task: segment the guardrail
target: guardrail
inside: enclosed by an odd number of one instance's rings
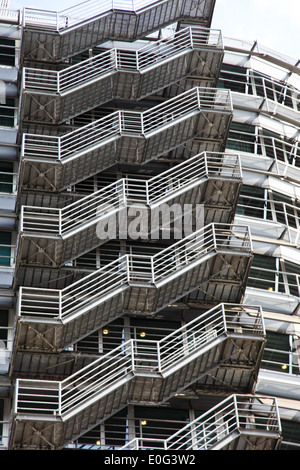
[[[291,86],[283,83],[270,77],[266,77],[256,72],[244,74],[244,73],[221,71],[220,75],[219,84],[224,83],[225,88],[231,89],[232,91],[256,97],[264,98],[267,106],[269,100],[273,101],[278,105],[282,105],[292,109],[296,112],[299,112],[300,106],[299,91]]]
[[[194,263],[199,262],[214,251],[228,251],[242,253],[252,253],[252,248],[249,227],[234,225],[210,224],[152,256],[142,255],[125,255],[68,286],[61,290],[55,289],[44,289],[29,287],[20,287],[19,295],[18,316],[54,318],[64,322],[71,318],[81,315],[90,309],[92,305],[97,305],[106,299],[111,297],[133,283],[138,282],[140,286],[153,286],[176,275],[180,275],[181,271],[190,267]]]
[[[182,119],[186,119],[194,113],[201,111],[233,112],[230,91],[211,88],[196,87],[143,112],[126,111],[120,110],[62,136],[49,136],[33,134],[23,134],[21,154],[23,159],[33,159],[41,161],[59,161],[63,162],[97,148],[106,143],[111,139],[117,139],[124,135],[130,135],[134,137],[149,137],[153,134],[161,131],[168,126],[177,123]]]
[[[237,206],[237,214],[261,219],[272,222],[275,222],[286,225],[287,228],[298,230],[300,225],[300,207],[297,207],[289,203],[282,202],[275,199],[264,199],[260,197],[250,196],[242,194]]]
[[[214,177],[219,178],[242,179],[242,171],[239,156],[232,154],[224,154],[209,152],[203,152],[176,166],[148,180],[128,178],[123,178],[63,208],[46,208],[34,206],[21,206],[21,217],[20,230],[25,233],[32,232],[50,235],[56,234],[62,236],[66,235],[72,231],[85,227],[98,221],[102,218],[121,210],[128,205],[136,203],[153,207],[161,202],[172,198],[179,191],[183,191],[198,183],[204,178]]]
[[[263,337],[264,333],[263,319],[260,307],[249,307],[245,308],[230,304],[220,304],[167,336],[159,341],[134,339],[127,341],[64,380],[60,382],[16,379],[16,388],[15,413],[32,413],[48,415],[58,415],[64,418],[68,415],[77,412],[116,388],[132,377],[134,371],[158,373],[164,377],[169,375],[182,366],[184,362],[193,360],[204,352],[209,344],[230,334],[241,336],[250,335]]]
[[[269,170],[282,176],[294,177],[294,179],[298,179],[293,168],[300,168],[300,147],[298,141],[290,139],[290,141],[269,136],[238,131],[231,129],[227,142],[227,149],[231,149],[248,154],[259,155],[273,159],[274,159],[274,163],[269,166]],[[243,163],[246,168],[249,164],[246,158]]]
[[[253,287],[257,289],[268,290],[271,296],[273,293],[280,293],[300,297],[300,275],[296,273],[287,272],[283,271],[264,268],[260,267],[252,266],[250,272],[248,280],[248,287]]]
[[[60,31],[77,25],[85,21],[97,18],[97,17],[114,10],[133,12],[159,5],[165,2],[165,0],[149,1],[151,0],[101,0],[101,3],[97,0],[87,0],[71,7],[63,10],[59,12],[29,8],[24,8],[23,19],[24,26],[41,26],[46,30],[51,30]]]
[[[219,30],[213,30],[202,27],[189,27],[175,33],[174,36],[170,37],[151,43],[136,51],[116,48],[111,49],[59,71],[29,68],[25,67],[23,71],[23,90],[40,90],[45,92],[49,92],[65,94],[72,91],[76,88],[105,77],[113,72],[122,71],[140,72],[142,73],[150,67],[157,66],[180,55],[188,53],[193,49],[210,48],[223,48],[221,33]]]
[[[290,351],[278,349],[278,348],[274,349],[265,347],[264,351],[264,355],[261,362],[261,369],[270,370],[287,374],[291,375],[300,376],[300,352],[298,348],[294,351]]]
[[[156,449],[175,450],[207,450],[215,448],[220,449],[228,442],[228,438],[237,431],[247,434],[247,432],[253,435],[258,434],[267,437],[280,439],[281,429],[280,419],[276,398],[265,396],[237,395],[231,395],[213,408],[206,412],[166,439],[152,438],[138,438],[134,439],[119,449],[138,450]]]

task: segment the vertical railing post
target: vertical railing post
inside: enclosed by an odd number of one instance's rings
[[[192,48],[194,47],[193,40],[193,36],[192,29],[190,26],[189,30],[190,46]]]
[[[59,211],[58,214],[58,232],[61,237],[62,235],[62,209],[60,208],[57,210]]]
[[[59,319],[62,320],[63,314],[63,305],[62,292],[60,289],[59,294],[58,305],[59,315]]]
[[[115,69],[118,70],[119,61],[118,56],[118,50],[115,48],[113,49],[114,55]]]
[[[20,233],[22,233],[24,229],[24,206],[21,206],[20,215]]]
[[[269,104],[267,92],[267,88],[266,85],[265,80],[266,79],[262,78],[263,86],[263,90],[264,100],[267,107],[268,112],[269,110]]]
[[[25,68],[24,67],[22,77],[22,83],[21,81],[22,88],[20,89],[25,90],[26,88],[26,78],[27,70],[29,69]]]
[[[162,372],[161,361],[161,354],[160,343],[161,342],[157,341],[157,360],[158,368],[158,372]]]
[[[56,74],[57,78],[57,92],[60,93],[60,73],[61,72],[57,71],[57,76]]]
[[[58,137],[58,160],[61,160],[61,137]]]
[[[58,387],[58,415],[61,416],[62,414],[62,382],[59,382]]]
[[[198,107],[199,111],[201,109],[201,105],[200,94],[199,87],[196,88],[197,100]]]
[[[205,152],[207,151],[203,152],[204,163],[205,169],[205,173],[208,178],[209,174],[207,158],[207,152]]]
[[[122,134],[123,130],[123,117],[124,119],[123,111],[119,110],[118,113],[119,130],[120,134]]]
[[[126,257],[126,267],[127,281],[129,284],[130,280],[130,273],[129,258],[130,255],[125,255]]]
[[[274,402],[276,417],[276,421],[278,429],[279,434],[280,433],[282,432],[281,425],[279,410],[278,404],[276,398],[273,398]]]
[[[222,315],[223,321],[224,331],[227,332],[228,330],[227,325],[226,314],[224,304],[221,304]]]
[[[18,404],[19,388],[19,383],[20,379],[16,379],[15,388],[15,392],[14,409],[14,413],[17,413],[18,411]]]
[[[26,23],[26,7],[24,7],[23,10],[22,24],[23,28],[25,27]]]
[[[237,401],[237,397],[235,394],[233,397],[234,413],[235,411],[236,423],[238,429],[240,426],[239,419],[238,406]]]
[[[215,226],[212,222],[211,226],[213,241],[214,248],[217,250],[217,242],[215,228]]]
[[[146,201],[147,205],[150,205],[150,201],[149,188],[148,180],[146,180]]]
[[[241,161],[241,157],[239,153],[237,156],[237,157],[239,172],[240,179],[241,178],[243,178],[243,171]]]
[[[124,205],[128,204],[127,203],[128,188],[128,184],[127,178],[123,178],[122,181],[122,194],[121,198]]]
[[[151,280],[154,285],[155,283],[155,274],[154,270],[155,266],[154,265],[154,260],[152,255],[150,259],[151,261],[150,260],[151,266]]]
[[[23,287],[21,286],[20,286],[18,295],[17,306],[17,316],[20,317],[21,317],[21,307],[23,291]]]
[[[142,113],[140,113],[140,119],[141,129],[141,133],[144,137],[145,130],[144,123],[144,114]]]
[[[249,249],[252,254],[253,251],[253,245],[252,241],[251,232],[250,226],[246,226],[247,236],[249,243]]]
[[[130,345],[131,355],[131,362],[132,372],[136,371],[135,370],[135,366],[134,351],[134,340],[132,339],[130,340],[131,346]]]
[[[25,151],[26,139],[26,135],[25,132],[22,136],[21,152],[21,157],[22,159],[25,155]]]

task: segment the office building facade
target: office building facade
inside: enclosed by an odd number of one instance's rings
[[[299,448],[299,265],[299,89],[299,69],[295,61],[246,42],[224,39],[220,30],[211,29],[215,0],[169,0],[125,2],[95,2],[90,0],[58,13],[27,8],[16,12],[1,5],[0,120],[1,287],[0,304],[0,431],[2,448],[45,450],[72,449],[122,450],[149,449],[266,450]]]

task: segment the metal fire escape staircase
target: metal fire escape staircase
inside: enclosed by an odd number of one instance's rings
[[[252,259],[252,246],[248,227],[233,225],[210,224],[160,251],[154,256],[132,254],[124,255],[107,265],[85,276],[62,289],[49,289],[30,287],[19,287],[18,318],[16,324],[14,351],[30,349],[44,351],[59,351],[78,341],[124,314],[137,314],[143,316],[152,316],[199,287],[209,296],[217,297],[218,281],[228,280],[228,294],[222,286],[222,298],[226,298],[228,302],[239,302],[244,292],[245,279],[248,275]],[[239,279],[238,289],[233,291],[230,282],[234,282]]]
[[[24,67],[23,72],[21,109],[22,122],[33,121],[40,123],[59,124],[117,98],[127,100],[138,101],[190,76],[195,76],[200,86],[216,86],[224,52],[222,40],[220,31],[196,27],[188,27],[177,32],[172,36],[147,45],[138,50],[118,49],[110,49],[88,59],[58,71]]]
[[[78,54],[109,40],[117,40],[134,41],[171,24],[182,20],[207,26],[210,24],[214,5],[214,0],[160,0],[156,1],[144,0],[135,0],[128,2],[121,0],[89,0],[59,12],[25,8],[23,14],[23,32],[21,56],[22,60],[31,60],[51,62],[58,62]]]
[[[87,125],[61,136],[24,134],[22,144],[19,183],[23,189],[58,191],[89,177],[118,163],[127,163],[141,165],[170,151],[196,138],[202,141],[215,141],[217,151],[222,151],[232,118],[231,91],[218,89],[196,87],[143,112],[119,110]]]
[[[257,374],[265,340],[262,312],[259,307],[246,307],[220,304],[162,339],[158,341],[144,340],[129,340],[62,381],[31,380],[17,379],[14,400],[14,420],[11,435],[10,448],[60,449],[124,407],[129,403],[143,402],[160,405],[195,382],[200,383],[204,387],[212,381],[222,386],[239,387],[243,386],[251,390]]]
[[[157,438],[135,438],[119,450],[153,450],[157,449],[168,451],[211,450],[277,450],[281,442],[281,424],[276,399],[272,397],[245,395],[232,395],[191,422],[165,440]]]
[[[23,265],[59,267],[88,252],[107,241],[105,237],[100,237],[97,228],[98,224],[104,225],[115,220],[115,231],[107,237],[117,239],[124,233],[127,235],[129,225],[133,216],[128,218],[129,208],[144,211],[143,215],[154,219],[155,212],[164,208],[164,204],[168,204],[168,208],[176,208],[173,204],[179,204],[183,209],[172,217],[181,221],[184,216],[183,211],[196,214],[197,205],[204,204],[204,225],[211,222],[232,223],[242,180],[242,171],[238,155],[217,154],[204,152],[158,175],[146,180],[127,178],[123,178],[75,202],[60,209],[51,207],[22,206],[17,255],[17,266]],[[147,227],[147,238],[153,238],[151,228]]]

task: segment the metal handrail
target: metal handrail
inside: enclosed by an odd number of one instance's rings
[[[144,205],[151,208],[173,197],[179,191],[186,191],[191,185],[198,184],[202,179],[212,177],[238,179],[242,179],[239,155],[203,152],[162,173],[147,180],[128,178],[122,178],[99,190],[61,209],[57,208],[47,208],[35,206],[21,206],[21,232],[42,232],[46,235],[58,234],[63,236],[87,226],[87,224],[93,224],[133,203]]]
[[[284,373],[286,374],[300,376],[300,353],[298,350],[294,351],[290,351],[278,349],[272,349],[265,346],[264,352],[270,356],[266,357],[262,356],[261,368],[264,369],[271,370]]]
[[[251,204],[238,202],[237,208],[242,210],[247,209],[249,216],[280,223],[284,223],[287,227],[292,228],[298,229],[300,225],[300,208],[292,204],[280,201],[268,199],[264,199],[259,197],[241,194],[243,200],[249,199]],[[290,221],[292,218],[294,222],[294,225],[291,225]],[[242,213],[238,212],[236,213],[240,215],[245,215]]]
[[[288,66],[297,67],[298,63],[298,59],[295,57],[290,57],[278,51],[271,49],[260,43],[256,40],[250,41],[244,39],[228,37],[224,37],[225,47],[227,51],[241,52],[245,52],[247,55],[247,57],[255,56],[262,57],[264,61],[277,64],[278,61]]]
[[[147,45],[138,50],[134,51],[126,49],[114,48],[106,51],[59,71],[30,68],[25,67],[23,73],[23,86],[24,90],[39,90],[49,92],[64,94],[74,91],[76,88],[104,78],[110,73],[120,71],[127,71],[144,73],[149,67],[158,66],[183,54],[188,54],[192,49],[207,48],[222,48],[222,39],[220,30],[214,30],[202,27],[188,27],[177,32],[172,36]]]
[[[39,26],[49,30],[62,31],[67,30],[68,28],[76,26],[86,21],[90,21],[105,14],[116,10],[132,12],[138,12],[141,10],[165,3],[166,0],[158,0],[154,1],[144,0],[132,0],[129,2],[126,0],[103,0],[100,2],[97,0],[85,0],[85,1],[59,12],[29,8],[24,8],[23,17],[23,22],[24,26]]]
[[[248,287],[254,287],[258,289],[267,290],[274,293],[284,293],[288,295],[294,295],[300,298],[300,274],[286,272],[284,271],[275,270],[259,267],[252,266],[248,279]],[[255,274],[256,271],[261,272],[261,277]]]
[[[236,431],[247,434],[247,432],[255,435],[256,431],[260,436],[263,432],[266,437],[280,438],[281,432],[281,425],[276,398],[265,396],[243,395],[231,395],[217,405],[189,423],[166,439],[136,438],[132,440],[120,449],[154,449],[177,450],[206,450],[216,448],[220,449],[228,442],[228,438]]]
[[[232,112],[231,91],[212,88],[195,87],[169,100],[143,112],[126,111],[122,110],[114,112],[85,126],[61,136],[49,136],[33,134],[23,134],[22,149],[22,158],[29,160],[33,159],[42,161],[65,162],[84,154],[103,145],[112,139],[118,139],[123,135],[130,135],[140,138],[148,138],[157,133],[199,112],[209,110],[227,112]]]
[[[126,288],[137,280],[139,285],[154,286],[167,281],[174,276],[179,276],[183,270],[190,269],[192,265],[202,262],[208,256],[219,251],[227,251],[243,253],[252,253],[252,247],[249,228],[245,226],[216,224],[209,224],[153,256],[143,255],[125,255],[68,286],[61,290],[24,287],[20,287],[18,314],[22,316],[37,316],[58,319],[65,322],[88,311],[94,305],[98,305],[109,297]]]
[[[276,102],[277,105],[285,106],[292,109],[296,112],[299,112],[300,106],[299,91],[291,85],[285,84],[276,80],[271,77],[264,76],[257,73],[250,73],[244,74],[236,72],[231,72],[221,71],[220,77],[220,81],[224,80],[226,84],[226,88],[228,88],[235,92],[240,92],[246,95],[263,98],[267,101],[270,100]]]
[[[237,334],[241,337],[251,334],[263,336],[264,332],[262,313],[260,307],[242,307],[232,304],[220,304],[178,330],[159,341],[131,339],[97,359],[61,382],[53,382],[38,380],[17,379],[15,411],[20,412],[48,413],[60,415],[63,419],[79,411],[121,385],[125,381],[131,378],[134,371],[155,373],[164,376],[171,374],[170,365],[176,369],[182,367],[184,361],[193,361],[195,353],[198,357],[215,344],[215,340],[226,339],[226,331],[239,327]],[[33,387],[35,391],[33,396],[30,392]]]

